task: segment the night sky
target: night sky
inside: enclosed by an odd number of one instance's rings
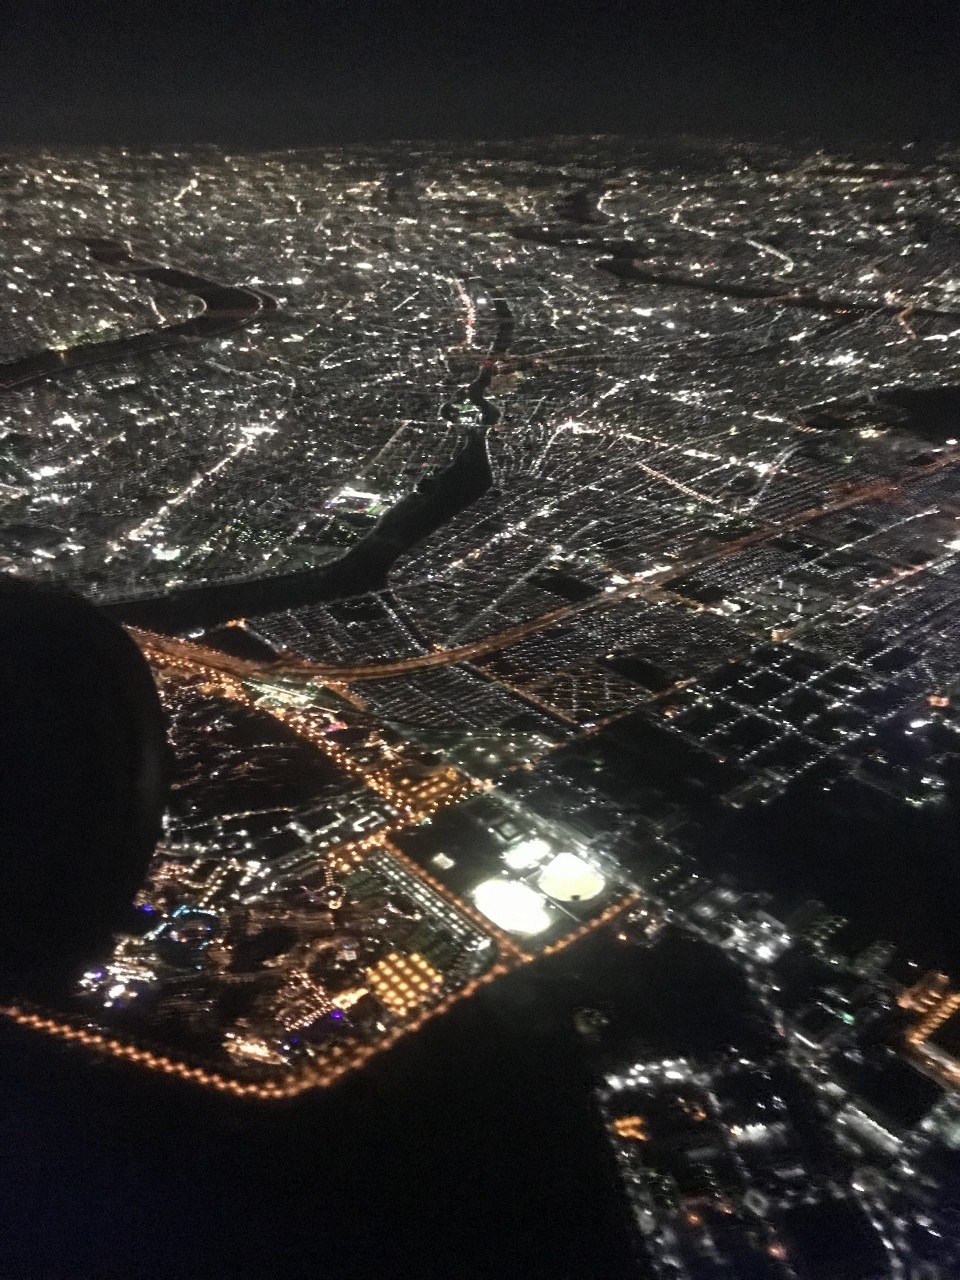
[[[6,27],[0,53],[0,145],[117,143],[138,146],[210,141],[234,147],[276,147],[411,137],[490,138],[561,132],[702,133],[766,139],[783,135],[839,143],[893,139],[934,141],[956,135],[960,120],[960,8],[950,0],[709,0],[601,0],[597,3],[513,3],[368,0],[274,0],[262,4],[89,0],[83,5],[24,0]]]

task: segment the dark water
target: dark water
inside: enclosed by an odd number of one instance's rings
[[[472,428],[452,462],[437,475],[428,490],[408,494],[387,511],[372,530],[338,559],[322,567],[262,578],[181,588],[159,595],[115,601],[103,606],[105,613],[124,624],[172,633],[211,627],[230,620],[359,595],[386,587],[388,571],[402,554],[488,491],[493,479],[482,428]]]
[[[189,272],[164,267],[137,257],[119,242],[103,239],[83,240],[93,260],[112,271],[135,276],[187,292],[203,301],[206,309],[200,315],[179,323],[159,326],[153,330],[99,343],[86,343],[62,350],[49,349],[0,366],[0,391],[10,390],[43,378],[60,376],[77,369],[143,354],[172,345],[185,338],[205,338],[221,334],[275,309],[276,303],[269,296],[248,288],[226,286]]]
[[[567,995],[562,974],[543,984],[523,973],[483,992],[337,1088],[294,1105],[257,1110],[109,1064],[101,1064],[16,1031],[0,1032],[0,1068],[7,1098],[17,1098],[0,1121],[0,1215],[8,1228],[0,1238],[0,1275],[55,1280],[176,1280],[189,1277],[369,1280],[500,1280],[583,1280],[632,1276],[628,1239],[611,1161],[589,1094],[590,1079],[579,1044],[562,1015]]]
[[[491,298],[495,327],[491,348],[472,382],[461,391],[460,403],[479,410],[482,428],[467,428],[461,448],[446,468],[394,505],[370,532],[343,556],[319,569],[294,572],[263,579],[210,584],[109,603],[103,611],[121,623],[172,632],[213,627],[232,619],[358,595],[385,588],[390,567],[406,551],[489,490],[493,480],[485,441],[486,429],[500,421],[500,411],[487,397],[497,361],[507,357],[514,332],[514,314],[505,298]],[[126,244],[102,237],[82,240],[92,258],[110,271],[129,274],[193,294],[205,303],[204,313],[191,319],[111,341],[83,344],[62,350],[51,349],[0,366],[0,392],[80,368],[157,350],[184,339],[214,336],[276,309],[275,300],[253,289],[223,285],[196,274],[162,266],[136,256]],[[443,406],[452,420],[461,416],[457,403]]]
[[[781,306],[813,310],[845,317],[866,313],[899,314],[907,309],[897,301],[875,301],[851,295],[799,290],[778,281],[767,283],[744,283],[719,277],[705,277],[666,269],[648,263],[649,245],[643,241],[609,239],[588,227],[598,219],[591,215],[591,205],[585,198],[566,205],[562,211],[567,221],[581,224],[572,227],[563,223],[546,225],[527,224],[514,227],[512,234],[519,239],[556,246],[562,245],[606,255],[595,262],[596,267],[624,281],[686,289],[730,298],[775,301]],[[912,307],[909,313],[918,315],[955,316],[959,313],[932,307]]]
[[[822,429],[853,430],[868,425],[879,425],[905,432],[929,444],[944,445],[947,441],[960,439],[960,386],[944,385],[926,387],[896,386],[880,389],[871,395],[855,400],[829,402],[806,411],[805,417],[809,424]],[[931,461],[931,455],[922,453],[916,461]]]
[[[599,260],[597,266],[623,280],[685,288],[738,299],[768,299],[780,305],[837,314],[884,313],[894,315],[906,309],[902,304],[895,302],[875,302],[847,295],[795,291],[786,286],[745,284],[717,279],[707,279],[648,267],[631,255],[635,251],[643,252],[642,246],[627,242],[603,246],[615,256]],[[958,314],[934,308],[917,307],[912,309],[912,314],[941,316]]]
[[[960,908],[960,785],[948,789],[941,804],[915,807],[840,784],[829,793],[815,782],[794,788],[791,794],[762,810],[726,817],[710,826],[697,852],[709,870],[730,872],[742,886],[771,891],[787,911],[809,898],[819,898],[850,921],[849,946],[861,946],[879,938],[895,943],[905,958],[960,974],[960,937],[955,926]]]
[[[904,429],[929,441],[942,444],[949,438],[960,439],[960,386],[944,386],[929,388],[896,387],[879,393],[878,398],[880,404],[893,410]]]
[[[208,1275],[230,1280],[279,1275],[298,1280],[501,1280],[627,1280],[634,1275],[626,1213],[591,1092],[593,1053],[571,1030],[571,1009],[587,1004],[606,1010],[610,1053],[712,1054],[735,1042],[744,1052],[758,1051],[766,1034],[738,974],[709,948],[674,937],[650,953],[602,935],[490,986],[335,1089],[291,1105],[263,1108],[230,1102],[11,1031],[0,1031],[0,1077],[17,1106],[4,1110],[0,1130],[0,1214],[15,1228],[0,1237],[0,1275],[51,1280],[176,1280]]]
[[[508,358],[516,324],[509,302],[495,294],[490,299],[495,326],[489,351],[472,381],[441,408],[442,416],[453,422],[461,420],[461,410],[470,405],[479,412],[481,426],[466,427],[462,443],[448,465],[395,503],[369,532],[338,559],[320,568],[237,582],[214,583],[108,604],[104,610],[121,623],[163,631],[182,631],[209,628],[234,619],[356,596],[385,589],[390,570],[402,555],[485,494],[494,482],[486,443],[487,431],[501,420],[501,411],[487,396],[498,363]]]

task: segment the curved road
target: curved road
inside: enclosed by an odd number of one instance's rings
[[[160,325],[155,329],[97,343],[82,343],[62,350],[51,348],[0,366],[0,391],[9,391],[43,378],[59,376],[77,369],[167,347],[184,338],[209,338],[242,326],[276,309],[276,301],[268,295],[246,287],[224,285],[190,272],[166,267],[136,256],[129,244],[103,238],[81,239],[93,260],[111,271],[131,275],[186,292],[202,301],[205,309],[201,314],[181,322]]]

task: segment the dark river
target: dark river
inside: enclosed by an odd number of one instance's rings
[[[160,326],[152,330],[98,343],[83,343],[62,350],[51,348],[0,366],[0,391],[11,390],[43,378],[59,376],[87,366],[123,359],[167,347],[185,338],[208,338],[232,330],[276,309],[275,299],[249,288],[223,285],[195,274],[167,267],[139,258],[125,244],[107,239],[82,240],[93,259],[113,272],[132,275],[185,292],[202,300],[206,309],[199,315],[184,321]]]

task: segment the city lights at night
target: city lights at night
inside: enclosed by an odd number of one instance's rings
[[[3,1177],[20,1230],[0,1277],[301,1276],[560,1280],[946,1280],[960,1273],[960,150],[935,128],[907,130],[907,97],[960,106],[946,55],[927,97],[918,72],[897,85],[881,34],[853,32],[884,73],[885,96],[815,66],[816,22],[801,57],[731,4],[687,32],[661,67],[615,48],[625,12],[594,47],[572,11],[536,55],[521,14],[496,29],[469,5],[471,56],[461,65],[441,32],[442,69],[417,79],[422,128],[401,129],[419,32],[377,18],[363,128],[331,127],[355,63],[323,59],[339,23],[298,11],[224,79],[212,58],[208,131],[204,93],[181,87],[177,130],[108,129],[79,90],[76,129],[52,129],[59,98],[3,152],[0,380],[0,1025],[12,1101]],[[805,127],[797,85],[833,104],[864,100],[862,135]],[[695,121],[715,111],[730,127],[652,124],[676,68]],[[322,75],[271,89],[301,38]],[[611,107],[633,75],[646,115]],[[119,49],[138,40],[130,14],[115,23]],[[721,66],[712,91],[684,63]],[[594,105],[565,114],[561,84]],[[130,60],[120,98],[137,104]]]

